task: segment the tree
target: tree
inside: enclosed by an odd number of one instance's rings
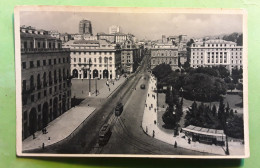
[[[231,83],[230,83],[227,85],[229,90],[231,90],[231,93],[235,88],[235,84]]]
[[[217,110],[215,105],[216,104],[214,104],[212,109],[212,113],[215,118]]]
[[[164,127],[167,128],[174,128],[176,125],[176,119],[174,113],[173,115],[174,109],[174,108],[170,106],[168,106],[165,112],[162,117],[163,122],[165,123]]]
[[[166,76],[172,72],[171,66],[168,64],[162,63],[164,64],[160,64],[155,67],[152,72],[159,81],[166,77]]]
[[[242,83],[238,83],[236,86],[236,89],[241,90],[243,90],[243,84]]]
[[[218,112],[218,118],[221,123],[223,123],[225,118],[224,114],[225,112],[225,104],[223,102],[223,98],[220,98]]]
[[[231,74],[234,84],[237,84],[238,83],[238,79],[242,79],[243,77],[243,72],[242,68],[239,69],[236,67],[232,69],[232,74]]]

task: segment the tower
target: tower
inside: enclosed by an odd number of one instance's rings
[[[79,23],[79,34],[88,34],[92,35],[92,28],[91,21],[87,20],[81,20]]]

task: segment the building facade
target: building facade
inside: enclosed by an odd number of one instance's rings
[[[101,79],[106,78],[111,79],[115,79],[120,72],[120,67],[121,61],[120,54],[120,50],[117,49],[116,46],[106,42],[105,40],[73,40],[66,43],[65,47],[70,48],[71,66],[71,73],[74,78],[82,79],[86,78],[87,79],[93,79],[97,78]]]
[[[124,42],[121,47],[121,63],[122,69],[124,73],[131,73],[135,71],[138,66],[138,61],[139,63],[140,55],[139,57],[140,52],[136,46],[131,40],[128,40]]]
[[[88,34],[92,35],[92,26],[91,21],[87,20],[81,20],[79,23],[79,34]]]
[[[49,122],[53,120],[71,108],[71,93],[70,70],[70,66],[69,49],[61,49],[61,40],[48,35],[47,31],[37,30],[31,27],[21,27],[20,31],[21,45],[21,66],[22,78],[21,82],[22,90],[22,138],[24,139],[38,130],[40,130],[47,126]]]
[[[128,38],[127,34],[121,33],[108,34],[104,33],[98,33],[97,35],[97,39],[100,40],[105,40],[111,43],[121,43],[125,42]]]
[[[116,25],[111,25],[109,28],[109,34],[120,33],[121,31],[121,27]]]
[[[190,64],[192,68],[202,67],[223,66],[227,68],[227,69],[231,71],[232,69],[236,67],[238,68],[242,68],[242,59],[243,47],[241,46],[236,46],[238,45],[234,42],[217,39],[218,40],[209,40],[200,42],[196,42],[192,44],[190,48],[191,52]]]
[[[178,69],[178,47],[170,43],[164,44],[160,44],[156,43],[150,50],[151,50],[151,69],[155,68],[158,65],[163,63],[168,64],[171,66],[172,70],[174,70]]]

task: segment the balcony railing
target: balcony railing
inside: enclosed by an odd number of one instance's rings
[[[23,53],[27,53],[42,52],[63,52],[70,51],[70,49],[68,48],[22,48],[21,51]]]

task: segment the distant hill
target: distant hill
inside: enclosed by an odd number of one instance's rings
[[[236,42],[238,46],[242,46],[243,44],[243,34],[242,33],[238,33],[234,32],[234,33],[228,35],[224,35],[222,39],[227,41],[231,41]]]

